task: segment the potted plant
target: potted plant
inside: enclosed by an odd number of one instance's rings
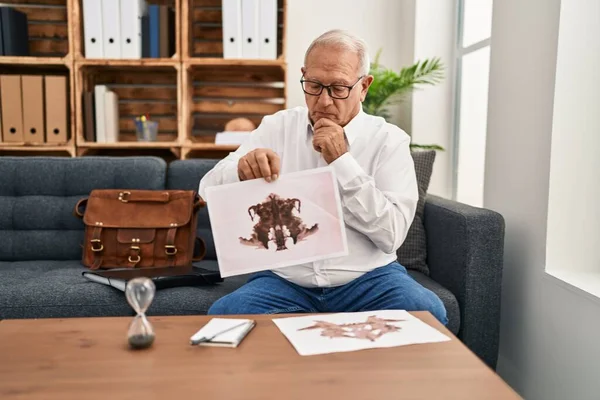
[[[363,103],[363,108],[366,113],[379,116],[388,119],[390,117],[388,109],[390,105],[399,103],[403,100],[405,95],[409,93],[416,88],[425,85],[434,85],[440,82],[443,78],[443,65],[439,58],[435,58],[418,61],[413,65],[403,68],[398,72],[383,67],[379,62],[381,50],[379,50],[370,68],[370,74],[374,76],[373,82]],[[411,149],[423,149],[444,150],[441,146],[435,145],[421,145],[411,143]]]

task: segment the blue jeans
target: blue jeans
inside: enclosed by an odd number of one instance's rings
[[[342,286],[330,288],[304,288],[288,281],[269,271],[253,274],[246,284],[235,291],[217,300],[208,311],[208,315],[263,314],[294,313],[351,312],[397,309],[412,311],[428,311],[442,323],[447,325],[446,309],[438,296],[415,281],[399,263],[394,262],[385,266],[377,268]]]

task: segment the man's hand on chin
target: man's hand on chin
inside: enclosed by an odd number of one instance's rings
[[[347,152],[347,147],[343,128],[327,118],[321,118],[314,124],[313,146],[316,151],[320,152],[327,163],[330,164],[345,153]]]

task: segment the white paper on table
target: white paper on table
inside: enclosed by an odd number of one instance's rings
[[[346,256],[348,252],[347,240],[338,187],[334,171],[330,166],[292,173],[283,174],[274,182],[267,182],[263,179],[256,179],[235,183],[209,187],[206,190],[206,199],[221,277],[226,277],[260,271],[280,268],[332,258]],[[293,214],[301,219],[307,228],[316,228],[313,233],[294,243],[292,238],[288,237],[285,242],[287,249],[278,250],[274,240],[267,242],[268,247],[243,244],[241,238],[250,239],[255,231],[256,226],[261,220],[251,208],[264,203],[272,193],[285,200],[298,199],[300,211],[292,210]]]
[[[299,354],[304,356],[340,352],[347,352],[373,348],[383,348],[417,344],[441,342],[452,340],[450,338],[404,310],[382,310],[352,313],[343,313],[324,315],[316,315],[273,319],[273,321],[292,344]],[[353,337],[356,333],[351,327],[343,325],[355,323],[359,324],[368,322],[369,317],[386,320],[380,323],[394,329],[399,326],[399,330],[386,333],[373,340]],[[336,332],[343,332],[351,337],[331,337],[323,336],[325,328],[305,329],[303,328],[314,327],[320,321],[343,326],[334,328]],[[372,330],[377,325],[371,324],[365,324],[366,331],[370,330],[373,335],[377,334],[379,330]]]

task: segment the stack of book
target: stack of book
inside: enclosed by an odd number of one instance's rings
[[[93,91],[83,93],[83,107],[84,115],[85,137],[86,141],[90,142],[107,143],[114,143],[119,141],[119,99],[117,94],[109,89],[107,85],[95,85]]]

